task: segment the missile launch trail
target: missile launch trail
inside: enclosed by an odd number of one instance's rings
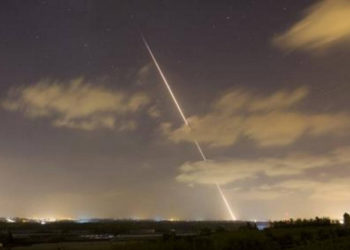
[[[154,64],[156,67],[174,103],[179,112],[184,123],[191,131],[191,127],[184,113],[181,108],[181,107],[176,98],[166,78],[157,61],[149,45],[144,37],[142,35],[142,39],[146,48],[150,55]],[[232,220],[236,220],[236,218],[224,194],[219,184],[215,183],[217,184],[215,184],[224,203]],[[200,154],[203,160],[203,161],[207,161],[207,158],[198,141],[194,139],[194,143]]]

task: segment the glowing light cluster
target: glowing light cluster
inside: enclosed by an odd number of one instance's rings
[[[6,222],[9,223],[13,223],[17,222],[13,219],[8,217],[7,219],[6,217]]]

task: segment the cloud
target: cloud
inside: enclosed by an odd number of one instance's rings
[[[153,69],[153,64],[154,63],[150,62],[146,64],[139,69],[136,75],[137,82],[139,85],[143,85],[144,84],[150,80],[151,73]]]
[[[350,195],[348,191],[350,187],[350,176],[342,174],[341,176],[330,176],[326,174],[328,178],[317,178],[313,175],[307,174],[308,171],[321,170],[326,173],[336,167],[347,167],[350,163],[350,147],[344,147],[322,155],[303,154],[297,153],[278,158],[263,157],[254,159],[242,159],[238,158],[215,161],[211,160],[209,161],[187,162],[180,167],[180,173],[176,178],[177,181],[189,184],[205,184],[212,185],[217,183],[221,185],[230,184],[231,188],[225,189],[232,191],[236,199],[251,200],[272,200],[284,197],[287,195],[306,195],[308,198],[318,200],[332,200],[337,201],[346,200],[350,200]]]
[[[29,117],[35,118],[40,117],[48,117],[52,120],[53,126],[88,130],[92,130],[102,128],[125,130],[132,130],[136,128],[136,122],[131,119],[128,115],[136,112],[146,105],[150,102],[149,97],[143,93],[130,94],[123,92],[108,89],[103,87],[90,84],[81,79],[73,79],[68,83],[53,81],[43,80],[34,85],[15,88],[10,90],[6,99],[2,102],[2,106],[9,111],[18,111]]]
[[[288,155],[280,158],[264,157],[252,159],[237,158],[220,160],[214,160],[190,162],[184,163],[180,168],[180,174],[176,177],[177,181],[192,184],[226,184],[249,179],[254,179],[261,175],[264,175],[270,177],[295,177],[304,174],[306,170],[336,166],[340,166],[350,164],[350,147],[343,147],[345,148],[338,149],[324,155],[314,155],[298,153]]]
[[[266,97],[258,96],[253,96],[252,93],[246,92],[242,90],[237,90],[229,92],[221,97],[214,105],[214,109],[220,112],[227,112],[231,113],[238,110],[259,111],[278,110],[292,106],[296,104],[305,98],[308,94],[308,90],[304,87],[300,87],[291,92],[285,91],[279,91],[271,95]]]
[[[328,200],[337,201],[341,201],[350,200],[350,194],[348,190],[350,189],[350,178],[336,178],[331,180],[323,181],[317,181],[308,179],[296,180],[290,180],[280,183],[271,189],[279,189],[290,190],[289,193],[295,193],[306,192],[310,194],[309,198],[316,200],[323,200],[330,201]]]
[[[299,88],[293,91],[278,91],[268,96],[257,95],[250,92],[239,90],[233,90],[224,95],[213,103],[209,112],[201,116],[188,117],[192,128],[191,132],[186,126],[176,128],[172,128],[171,124],[162,124],[162,132],[171,140],[176,143],[184,141],[192,143],[194,139],[202,143],[212,147],[224,147],[236,144],[241,138],[247,138],[254,142],[261,147],[290,145],[303,136],[339,135],[347,132],[350,127],[350,116],[346,113],[308,113],[299,111],[295,108],[307,96],[308,92],[305,88]]]
[[[154,105],[155,106],[151,106],[147,111],[148,115],[153,118],[159,118],[161,115],[160,111],[158,107]]]
[[[275,186],[263,185],[262,185],[257,187],[251,188],[242,189],[240,188],[235,188],[230,191],[234,191],[234,195],[235,199],[246,200],[254,201],[259,200],[275,200],[280,198],[284,196],[291,195],[293,194],[293,191],[274,187]]]
[[[342,178],[338,178],[330,179],[326,181],[320,181],[314,180],[310,178],[298,179],[289,179],[276,184],[267,185],[265,184],[260,186],[248,188],[247,189],[235,188],[232,190],[235,194],[235,198],[246,200],[272,200],[279,199],[284,197],[299,196],[299,197],[303,196],[315,201],[328,201],[326,202],[335,201],[350,201],[350,194],[348,191],[350,188],[350,177],[344,177]]]
[[[319,50],[329,48],[345,41],[350,41],[350,1],[346,0],[322,0],[317,3],[307,10],[305,16],[291,27],[284,33],[279,35],[272,40],[277,45],[283,48],[290,49]]]
[[[265,184],[247,188],[241,188],[237,187],[228,190],[234,193],[233,195],[235,199],[255,201],[258,200],[269,200],[271,201],[281,199],[288,197],[303,197],[311,200],[312,201],[333,202],[340,201],[350,201],[350,194],[348,191],[350,188],[350,177],[338,178],[322,181],[313,180],[309,178],[305,179],[286,180],[276,184]]]

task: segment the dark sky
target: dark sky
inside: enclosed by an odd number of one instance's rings
[[[0,216],[13,216],[71,218],[100,217],[131,218],[225,219],[229,217],[214,184],[220,183],[236,216],[241,219],[279,219],[287,216],[298,217],[323,216],[340,217],[350,204],[350,169],[350,129],[349,99],[350,63],[350,3],[346,0],[297,1],[291,0],[169,1],[52,0],[48,1],[2,0],[0,7]],[[141,33],[146,37],[193,127],[193,132],[186,132],[181,119],[142,42]],[[203,163],[192,142],[195,138],[201,143],[210,160]]]

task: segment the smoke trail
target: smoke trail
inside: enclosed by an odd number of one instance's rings
[[[191,127],[184,113],[181,108],[181,107],[176,98],[169,84],[158,63],[149,45],[144,37],[142,35],[142,39],[146,48],[148,51],[153,61],[153,62],[157,69],[172,98],[172,99],[180,114],[186,126],[191,130]],[[219,184],[215,183],[216,186],[228,211],[232,220],[236,220],[236,218],[232,211],[232,210],[221,188]],[[194,144],[195,144],[203,160],[203,161],[207,161],[207,158],[198,141],[194,139]]]

